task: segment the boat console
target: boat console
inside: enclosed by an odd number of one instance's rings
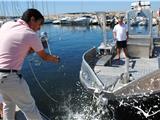
[[[152,29],[152,11],[149,9],[143,9],[139,10],[133,10],[128,12],[127,15],[128,27],[129,39],[127,45],[128,52],[131,57],[136,57],[147,58],[152,57],[153,46]]]

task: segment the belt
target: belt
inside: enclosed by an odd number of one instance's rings
[[[14,70],[4,69],[0,69],[0,72],[9,73],[14,72],[18,72],[18,70]]]

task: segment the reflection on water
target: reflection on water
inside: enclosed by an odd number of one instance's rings
[[[90,30],[94,27],[92,26],[93,27],[89,26],[70,26],[60,25],[60,28],[63,29],[67,29],[71,31],[81,31],[86,32],[84,31]],[[97,27],[97,26],[96,25],[96,27]]]

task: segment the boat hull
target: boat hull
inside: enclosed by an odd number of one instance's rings
[[[96,74],[96,73],[93,68],[96,63],[98,58],[97,59],[96,49],[94,48],[92,49],[91,49],[85,53],[84,52],[82,63],[80,74],[80,80],[82,84],[90,93],[95,94],[102,94],[109,99],[119,99],[131,97],[131,98],[148,95],[155,94],[160,92],[160,70],[158,69],[145,76],[143,76],[137,80],[135,80],[123,85],[123,86],[118,89],[112,90],[112,91],[105,87],[104,83],[100,80]]]

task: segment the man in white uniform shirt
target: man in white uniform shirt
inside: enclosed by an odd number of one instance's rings
[[[121,18],[118,18],[118,24],[116,25],[115,26],[113,30],[113,35],[114,39],[116,42],[117,52],[117,56],[118,58],[116,59],[120,60],[120,53],[122,48],[123,50],[126,58],[127,56],[128,58],[127,47],[128,34],[128,30],[126,26],[123,22],[123,17],[119,17]]]

